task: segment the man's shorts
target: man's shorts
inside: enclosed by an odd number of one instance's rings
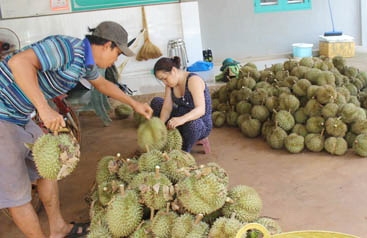
[[[40,127],[32,120],[23,127],[12,123],[0,120],[0,209],[3,208],[13,207],[23,205],[31,201],[31,182],[40,178],[34,163],[31,151],[25,146],[25,143],[34,143],[36,139],[42,135],[43,133]]]

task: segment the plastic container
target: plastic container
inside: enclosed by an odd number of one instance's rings
[[[293,51],[293,57],[296,58],[311,57],[312,55],[312,50],[313,44],[303,43],[294,43],[293,45],[292,43]]]

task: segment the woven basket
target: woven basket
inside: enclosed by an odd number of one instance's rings
[[[247,224],[239,230],[236,236],[236,238],[242,238],[246,237],[247,231],[252,230],[256,230],[260,231],[263,235],[263,238],[361,238],[356,236],[336,232],[324,231],[317,231],[313,230],[307,231],[297,231],[284,233],[273,235],[271,235],[267,229],[262,225],[257,223],[251,223]]]

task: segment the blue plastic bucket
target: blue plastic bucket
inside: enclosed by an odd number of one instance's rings
[[[312,55],[312,50],[313,44],[303,43],[294,43],[293,45],[292,43],[293,51],[293,57],[296,58],[311,57]]]

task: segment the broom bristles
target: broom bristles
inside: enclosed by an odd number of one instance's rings
[[[145,60],[158,58],[163,55],[162,54],[161,50],[156,46],[148,39],[146,39],[143,45],[139,51],[136,57],[136,60],[140,61]]]

